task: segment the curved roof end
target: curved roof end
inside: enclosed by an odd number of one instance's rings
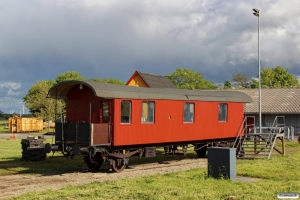
[[[96,94],[96,93],[93,87],[87,82],[83,81],[72,80],[70,81],[66,81],[59,83],[54,86],[48,91],[47,98],[60,99],[67,99],[67,95],[70,89],[71,89],[77,85],[80,85],[78,86],[79,88],[81,84],[82,85],[84,85],[88,87]]]

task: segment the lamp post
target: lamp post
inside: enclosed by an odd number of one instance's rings
[[[261,111],[261,78],[260,61],[260,39],[259,35],[260,29],[260,10],[259,10],[255,8],[253,9],[254,13],[253,13],[257,18],[258,16],[258,79],[259,95],[259,133],[262,133],[261,126],[262,122]]]

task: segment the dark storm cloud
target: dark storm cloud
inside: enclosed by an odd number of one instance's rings
[[[252,13],[252,8],[256,7],[261,10],[261,43],[261,67],[273,67],[281,65],[295,75],[300,75],[299,38],[300,15],[296,7],[297,1],[270,0],[266,1],[229,1],[213,0],[191,1],[137,1],[63,0],[44,1],[36,0],[27,1],[17,0],[5,0],[0,2],[0,84],[5,84],[9,82],[21,84],[19,88],[14,90],[8,87],[0,89],[2,98],[14,98],[18,103],[17,108],[22,105],[21,99],[35,82],[42,80],[53,80],[59,74],[66,71],[76,71],[88,78],[118,78],[126,82],[135,70],[163,75],[172,73],[176,67],[193,69],[204,73],[204,78],[219,83],[230,80],[233,73],[237,70],[252,77],[256,77],[258,73],[257,68],[257,19]],[[5,104],[0,104],[0,111]]]

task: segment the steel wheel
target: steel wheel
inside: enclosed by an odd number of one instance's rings
[[[102,160],[97,159],[96,163],[95,161],[92,162],[89,155],[85,155],[87,156],[84,156],[84,160],[90,170],[91,169],[92,171],[96,171],[97,170],[102,166],[103,162]]]
[[[125,169],[126,165],[124,164],[123,163],[121,159],[112,159],[110,163],[111,163],[111,167],[113,171],[118,173],[123,171]]]

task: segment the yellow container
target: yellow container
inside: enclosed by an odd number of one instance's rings
[[[43,120],[38,118],[21,118],[17,116],[15,116],[8,119],[9,128],[9,132],[11,133],[30,132],[37,132],[43,130]]]

